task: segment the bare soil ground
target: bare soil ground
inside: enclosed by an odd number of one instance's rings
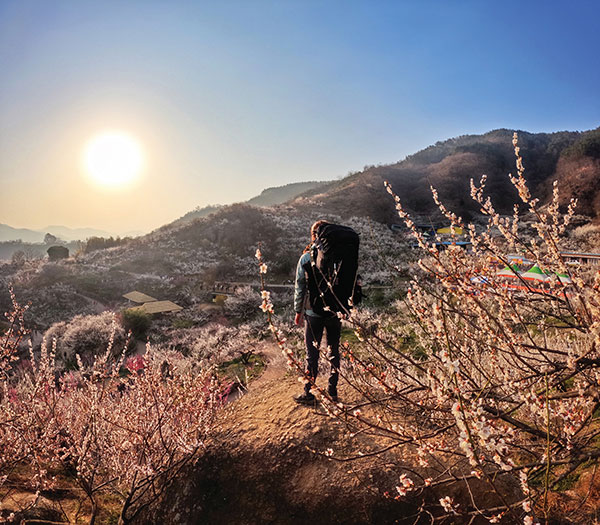
[[[386,523],[414,523],[418,502],[399,501],[383,496],[385,490],[394,490],[396,475],[379,462],[368,458],[350,462],[342,462],[326,457],[324,453],[329,446],[342,455],[356,453],[359,446],[366,453],[375,445],[367,440],[348,440],[341,424],[327,416],[320,405],[309,407],[298,405],[292,398],[303,390],[295,376],[286,372],[285,360],[275,345],[267,345],[264,350],[268,365],[264,374],[251,385],[247,394],[227,406],[220,415],[216,433],[204,456],[169,490],[158,509],[144,518],[143,522],[183,524],[209,523],[264,524],[273,523],[286,525],[310,523],[335,524]],[[345,395],[344,385],[340,385],[341,398]]]

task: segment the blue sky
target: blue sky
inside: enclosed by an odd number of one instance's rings
[[[22,227],[42,227],[48,224],[99,227],[119,232],[157,227],[200,205],[246,200],[267,187],[299,181],[333,179],[369,164],[392,163],[441,139],[503,127],[532,131],[585,130],[600,126],[600,6],[599,2],[383,1],[138,1],[119,2],[2,0],[0,10],[0,222]],[[138,139],[146,153],[146,167],[135,186],[108,190],[90,185],[81,170],[81,152],[87,140],[104,129],[123,129]]]

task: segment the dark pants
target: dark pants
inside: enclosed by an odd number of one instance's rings
[[[310,379],[314,382],[318,374],[319,348],[322,338],[324,329],[326,332],[326,340],[328,349],[328,353],[327,357],[331,365],[328,388],[330,394],[337,394],[337,389],[340,361],[339,347],[341,331],[341,321],[337,316],[327,317],[317,317],[306,315],[306,325],[305,338],[307,353],[307,373]],[[309,382],[305,387],[306,392],[310,391],[311,385]]]

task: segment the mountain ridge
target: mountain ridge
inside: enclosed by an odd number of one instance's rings
[[[60,225],[51,225],[42,229],[16,228],[9,225],[0,223],[0,242],[16,241],[19,240],[30,243],[43,243],[45,235],[49,233],[55,236],[60,240],[68,242],[83,240],[92,237],[104,237],[119,236],[113,233],[103,230],[92,228],[72,228]],[[143,232],[129,232],[123,236],[134,236],[143,235]]]
[[[487,175],[487,191],[500,213],[512,213],[512,205],[518,201],[518,195],[507,175],[515,172],[515,158],[512,140],[514,130],[498,129],[479,135],[465,135],[438,142],[396,163],[369,167],[346,177],[326,191],[310,191],[287,204],[307,208],[325,209],[343,216],[351,214],[366,216],[383,223],[397,222],[393,201],[385,192],[383,181],[388,180],[401,199],[404,208],[416,217],[440,215],[431,196],[430,185],[437,189],[441,200],[452,210],[467,219],[479,213],[479,206],[470,199],[470,178],[478,182],[483,174]],[[558,180],[563,189],[561,205],[568,203],[572,197],[580,200],[579,212],[597,220],[600,213],[600,184],[595,182],[600,178],[600,128],[582,132],[533,133],[517,131],[527,179],[531,192],[545,202],[552,196],[552,180]]]
[[[257,196],[247,201],[246,204],[257,206],[270,206],[282,204],[307,192],[313,191],[324,188],[326,186],[330,185],[330,181],[310,181],[306,182],[299,182],[287,184],[282,186],[270,187],[265,189]]]
[[[166,225],[184,224],[208,216],[225,208],[239,204],[261,207],[268,207],[282,204],[303,194],[329,185],[332,181],[311,181],[307,182],[298,182],[265,188],[260,194],[246,201],[224,205],[210,205],[202,207],[198,207],[172,222]]]

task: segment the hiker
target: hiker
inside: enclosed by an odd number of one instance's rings
[[[299,259],[296,272],[294,302],[295,313],[295,325],[302,326],[306,320],[305,332],[306,356],[306,381],[303,393],[295,398],[296,402],[303,404],[315,404],[315,397],[310,391],[318,376],[319,347],[325,330],[328,352],[328,359],[331,365],[327,391],[333,402],[338,400],[337,390],[340,362],[339,348],[341,331],[341,317],[347,315],[350,307],[349,300],[353,295],[357,277],[358,251],[358,235],[350,228],[333,224],[320,219],[311,226],[311,241]]]

